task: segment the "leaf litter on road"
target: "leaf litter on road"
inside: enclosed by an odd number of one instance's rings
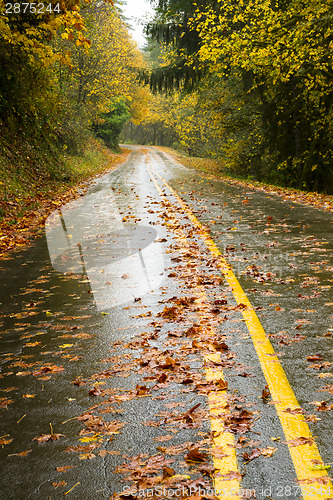
[[[72,385],[86,389],[93,406],[76,418],[83,427],[80,432],[79,443],[68,446],[65,452],[77,455],[80,460],[104,458],[120,451],[108,450],[104,447],[129,424],[123,420],[111,420],[106,416],[121,413],[120,404],[146,397],[153,401],[166,400],[171,405],[185,403],[174,401],[175,394],[184,397],[188,394],[202,397],[228,389],[228,381],[220,378],[212,382],[207,380],[197,361],[206,353],[219,353],[220,359],[206,362],[206,368],[233,370],[241,377],[254,376],[238,362],[229,340],[221,335],[218,325],[238,315],[247,307],[243,304],[236,306],[221,294],[224,290],[223,279],[217,272],[217,263],[212,259],[208,260],[206,254],[194,240],[195,232],[188,231],[191,249],[184,249],[179,241],[172,246],[173,263],[169,278],[179,282],[182,292],[161,302],[161,310],[156,314],[148,311],[132,316],[139,319],[142,333],[136,333],[128,343],[115,342],[109,346],[119,352],[118,359],[105,357],[101,362],[106,363],[108,368],[86,376],[78,375]],[[208,488],[214,468],[211,464],[212,456],[223,457],[226,450],[215,448],[213,436],[204,428],[210,416],[204,399],[202,403],[188,404],[183,408],[168,406],[164,412],[159,409],[155,419],[144,423],[167,433],[154,439],[157,453],[138,456],[123,455],[125,462],[116,469],[117,473],[126,475],[125,481],[139,488],[162,484],[204,485]],[[277,449],[267,446],[261,449],[256,441],[238,441],[251,431],[260,412],[247,410],[238,396],[227,393],[227,411],[215,418],[223,419],[225,429],[236,437],[240,446],[254,448],[243,453],[244,462],[273,456]],[[67,367],[51,363],[39,363],[37,367],[25,374],[42,378],[61,375]],[[206,436],[201,443],[197,441],[169,446],[156,446],[161,443],[171,441],[177,435],[178,440],[188,429],[197,430]],[[278,277],[251,266],[248,271],[250,277],[259,282],[278,282]],[[166,225],[177,235],[180,224],[169,211],[168,206],[164,201],[162,217]],[[118,388],[112,383],[115,377],[122,379],[129,377],[134,373],[141,378],[130,389]],[[204,304],[196,293],[197,286],[213,292],[213,298]],[[278,339],[286,345],[305,339],[297,333],[294,337],[282,333]],[[62,317],[57,324],[59,331],[70,331],[82,326],[67,326],[59,322],[74,321],[72,317]],[[64,333],[61,338],[88,340],[92,335],[83,333]],[[57,440],[64,435],[50,433],[34,439],[39,443]],[[223,475],[225,480],[241,479],[243,475],[234,471]],[[301,437],[289,443],[289,447],[312,443]],[[326,401],[313,402],[318,411],[327,411],[321,408],[329,407]],[[270,394],[267,385],[257,397],[266,400]],[[319,355],[313,355],[314,359],[308,356],[307,361],[323,361]],[[38,347],[41,343],[28,341],[26,347]],[[60,344],[59,349],[70,349],[74,344]],[[21,362],[23,368],[32,368],[36,364]],[[202,261],[211,269],[210,273],[201,269]],[[4,408],[14,400],[2,398]],[[134,298],[134,304],[138,313],[140,300]],[[57,467],[58,472],[67,470],[72,466]],[[47,316],[53,319],[58,316],[55,311]],[[127,353],[124,358],[124,349],[133,351],[133,356]],[[280,312],[282,308],[275,304],[275,311]],[[302,327],[306,325],[304,320],[297,324]],[[318,369],[329,367],[320,363]],[[314,283],[304,280],[306,286]],[[203,479],[197,477],[198,473],[202,474]],[[219,296],[214,293],[217,288]]]

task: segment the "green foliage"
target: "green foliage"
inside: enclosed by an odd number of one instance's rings
[[[150,84],[150,87],[153,92],[163,92],[170,93],[174,90],[183,89],[187,91],[193,90],[204,74],[204,70],[192,64],[188,64],[188,58],[195,55],[199,48],[200,37],[198,31],[189,23],[197,8],[197,4],[190,0],[158,0],[154,20],[146,26],[146,34],[151,41],[155,41],[163,47],[168,47],[168,57],[166,63],[159,67],[154,67],[149,71],[143,72],[142,78],[145,82]],[[204,2],[200,0],[199,5]]]
[[[124,124],[128,119],[130,115],[128,108],[123,100],[119,100],[114,102],[112,108],[106,113],[102,113],[100,123],[96,123],[93,125],[93,129],[98,137],[102,139],[107,147],[113,149],[117,148],[118,144],[118,139],[121,132]]]

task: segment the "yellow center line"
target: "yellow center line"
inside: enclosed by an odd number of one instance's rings
[[[216,497],[225,500],[234,500],[238,498],[237,492],[240,490],[240,481],[237,477],[233,479],[224,478],[223,476],[229,473],[234,473],[239,474],[234,438],[233,434],[225,431],[223,420],[222,416],[228,413],[228,407],[227,402],[228,396],[226,390],[212,390],[208,395],[208,402],[211,419],[211,429],[213,433],[213,460],[214,466],[217,472],[214,477],[214,485]],[[206,366],[213,362],[217,363],[221,361],[219,353],[203,354],[206,380],[212,382],[219,380],[225,380],[221,369],[214,370]],[[207,333],[213,333],[213,329],[205,320],[204,312],[207,307],[208,301],[203,286],[197,285],[194,289],[199,298],[195,301],[199,304],[199,314],[200,322]],[[187,239],[182,230],[180,230],[173,212],[171,216],[174,220],[176,227],[175,233],[180,240],[183,246],[189,249],[189,244]],[[148,171],[162,199],[166,198],[147,165]],[[220,452],[221,458],[218,458]]]
[[[253,307],[233,272],[230,265],[221,253],[208,233],[187,205],[160,175],[154,170],[156,175],[169,190],[184,210],[197,229],[198,233],[214,257],[218,257],[218,265],[230,287],[237,303],[247,307],[241,311],[250,334],[273,400],[287,441],[305,438],[300,441],[306,444],[288,443],[289,450],[301,488],[304,500],[325,500],[333,494],[333,485],[327,474],[323,461],[308,425],[301,414],[292,414],[288,411],[300,407],[283,369]]]

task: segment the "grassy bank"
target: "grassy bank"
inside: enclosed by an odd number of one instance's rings
[[[205,158],[190,157],[178,151],[168,148],[158,147],[172,156],[177,161],[188,168],[196,170],[201,172],[212,178],[220,179],[227,183],[265,192],[270,194],[274,194],[280,196],[285,200],[289,200],[296,203],[308,205],[326,210],[327,211],[333,212],[333,195],[327,195],[314,192],[308,192],[295,189],[282,187],[251,180],[235,178],[229,176],[224,173],[224,167],[222,162],[217,160]]]
[[[29,143],[12,142],[14,147],[10,147],[8,142],[0,144],[0,257],[5,258],[12,250],[27,244],[38,234],[38,230],[44,223],[50,212],[65,203],[80,196],[89,186],[89,182],[92,178],[116,167],[125,160],[128,155],[128,150],[121,150],[117,153],[110,150],[92,138],[85,148],[85,153],[81,156],[72,156],[64,154],[60,156],[52,155],[52,151],[48,151],[44,144],[42,149],[35,146],[29,148]]]

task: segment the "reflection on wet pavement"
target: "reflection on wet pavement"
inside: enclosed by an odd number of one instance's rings
[[[48,217],[45,226],[48,247],[52,264],[55,270],[64,273],[83,274],[90,284],[93,296],[98,309],[107,309],[128,302],[134,297],[138,297],[157,287],[164,278],[164,267],[162,249],[157,239],[157,231],[151,227],[135,225],[123,224],[116,202],[115,197],[111,189],[101,189],[63,206],[60,211],[55,211]]]

